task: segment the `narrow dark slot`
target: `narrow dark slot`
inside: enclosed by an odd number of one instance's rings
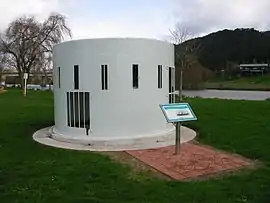
[[[105,88],[107,91],[108,87],[108,70],[106,69],[108,69],[106,64],[105,66],[104,64],[105,72]]]
[[[58,67],[58,88],[61,88],[61,74],[60,67]]]
[[[139,87],[138,78],[138,65],[137,64],[133,64],[132,68],[133,82],[133,88],[136,89]]]
[[[105,87],[104,86],[104,65],[101,65],[101,81],[102,85],[102,89],[103,91]]]
[[[160,65],[158,65],[158,88],[162,88],[162,66]]]
[[[74,89],[79,89],[79,66],[78,65],[74,65]]]

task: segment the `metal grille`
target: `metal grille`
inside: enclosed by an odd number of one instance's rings
[[[69,127],[86,128],[86,133],[88,136],[88,132],[90,128],[90,93],[88,92],[67,92],[67,124]]]

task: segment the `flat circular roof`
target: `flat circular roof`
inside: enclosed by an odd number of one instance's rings
[[[132,40],[137,41],[135,40],[144,41],[153,41],[169,44],[174,44],[163,40],[153,38],[149,38],[133,37],[112,37],[104,38],[100,37],[102,38],[92,38],[76,39],[72,39],[64,41],[55,45],[56,46],[62,44],[75,42],[86,41],[98,41],[100,40],[105,41],[109,40],[107,41],[116,41],[114,40],[118,41],[118,40],[120,41],[125,40],[134,41]]]

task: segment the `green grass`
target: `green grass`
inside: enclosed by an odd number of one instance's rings
[[[205,83],[205,87],[209,89],[218,89],[245,90],[270,90],[270,78],[269,74],[264,76],[244,77],[238,79],[230,80],[224,80],[217,78],[213,80],[209,81]]]
[[[264,163],[263,167],[254,171],[246,170],[238,174],[210,180],[186,182],[181,182],[149,179],[145,175],[131,176],[129,167],[114,162],[107,157],[95,153],[72,151],[44,146],[33,141],[32,134],[38,129],[51,125],[53,121],[53,100],[52,93],[46,92],[30,92],[25,99],[18,91],[9,91],[0,95],[0,203],[22,202],[31,203],[48,202],[52,203],[63,202],[101,202],[116,203],[139,202],[170,203],[174,202],[193,203],[230,203],[247,202],[266,203],[270,202],[270,147],[270,101],[252,102],[206,99],[192,99],[188,100],[199,118],[197,122],[188,123],[194,128],[199,130],[199,140],[204,143],[210,144],[219,148],[242,154],[249,158],[258,160]]]

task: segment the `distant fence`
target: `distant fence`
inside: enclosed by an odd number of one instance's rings
[[[28,90],[39,90],[44,91],[49,90],[53,90],[53,85],[47,85],[45,86],[32,84],[28,84],[27,87]],[[6,87],[10,88],[14,87],[19,88],[20,86],[20,84],[6,84]]]

